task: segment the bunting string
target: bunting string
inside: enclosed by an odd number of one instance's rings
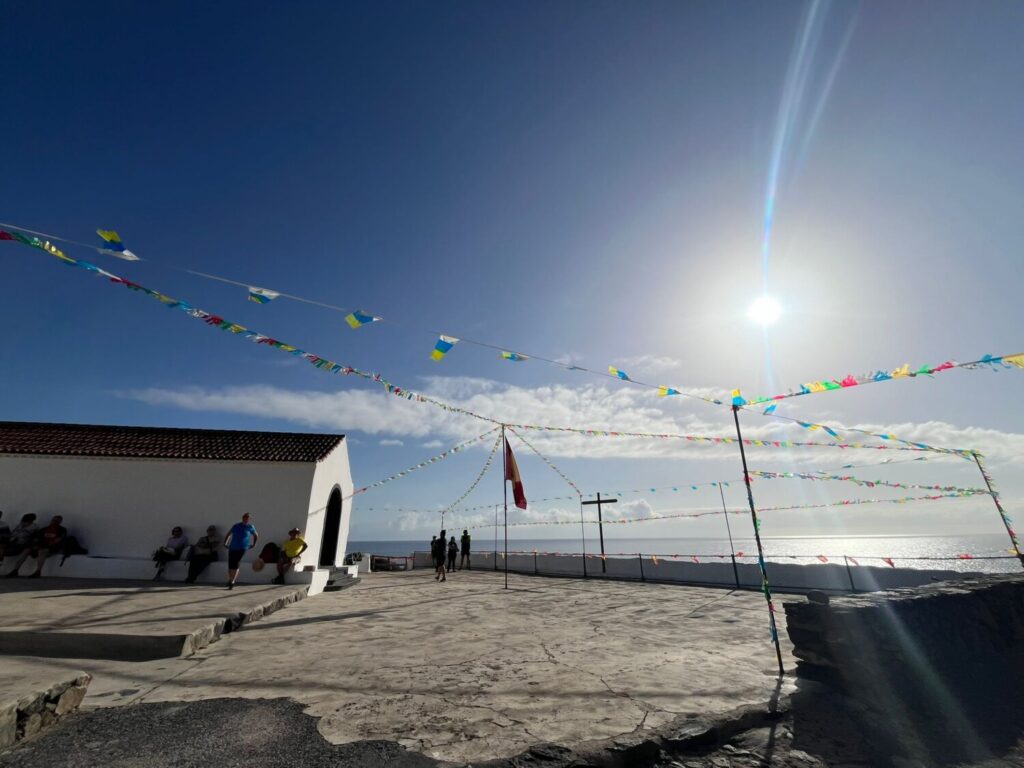
[[[976,360],[960,363],[951,360],[935,365],[923,365],[912,371],[908,363],[891,371],[880,370],[855,376],[850,374],[841,379],[829,379],[814,381],[800,385],[799,389],[770,397],[760,397],[741,403],[742,407],[751,407],[799,396],[842,389],[889,380],[922,376],[933,376],[938,373],[955,369],[975,369],[986,368],[994,370],[1000,368],[1024,368],[1024,352],[1010,355],[993,355],[987,354]]]
[[[466,491],[454,502],[449,507],[446,511],[450,512],[467,498],[473,492],[490,469],[497,451],[501,443],[501,436],[500,433],[498,437],[495,441],[481,471]],[[500,432],[499,429],[494,430]]]
[[[963,491],[949,493],[891,498],[846,499],[833,502],[758,507],[758,513],[843,507],[873,504],[905,504],[917,502],[928,502],[959,498],[966,498],[978,495],[987,495],[987,490],[979,493]],[[603,525],[622,525],[654,521],[704,517],[724,514],[749,515],[749,509],[722,510],[718,509],[701,512],[658,513],[635,518],[603,520]],[[538,525],[578,525],[580,520],[539,520],[510,522],[509,527],[522,527]],[[598,520],[585,520],[587,524],[598,524]],[[488,527],[486,524],[476,527]]]
[[[436,360],[441,360],[457,341],[497,351],[502,359],[519,362],[533,359],[570,371],[580,371],[654,389],[660,397],[681,396],[720,406],[738,405],[747,408],[769,403],[763,414],[794,422],[807,429],[822,429],[838,441],[839,437],[835,428],[823,424],[807,423],[775,413],[778,401],[804,395],[896,379],[929,376],[952,369],[1007,368],[1024,368],[1024,353],[1005,355],[984,355],[976,360],[960,363],[951,360],[935,365],[923,365],[912,371],[908,363],[891,371],[879,370],[857,376],[849,375],[841,379],[824,379],[801,384],[799,389],[771,397],[760,397],[747,401],[735,390],[731,402],[670,386],[653,384],[637,380],[616,366],[608,366],[607,371],[571,364],[535,354],[525,354],[508,347],[432,331],[439,339],[430,355]],[[117,231],[97,229],[101,243],[85,243],[7,223],[0,224],[16,231],[12,233],[0,231],[0,239],[16,240],[50,250],[50,241],[67,243],[90,249],[105,255],[131,261],[144,261],[195,276],[245,288],[249,300],[263,305],[278,298],[284,298],[343,313],[348,324],[353,329],[386,319],[360,309],[339,306],[280,291],[253,287],[251,282],[242,281],[141,258],[126,248]],[[854,432],[919,447],[925,444],[904,440],[893,435],[876,434],[862,429],[850,428]],[[968,457],[965,450],[929,448]],[[36,237],[28,238],[23,233],[46,238],[45,246]]]
[[[208,325],[249,340],[256,344],[279,350],[304,360],[319,370],[335,374],[354,375],[379,384],[390,394],[404,399],[428,403],[452,413],[456,413],[498,425],[499,421],[418,393],[394,385],[379,374],[362,371],[353,367],[334,362],[320,356],[252,330],[214,314],[195,307],[190,304],[118,276],[85,261],[69,257],[50,243],[21,237],[15,239],[48,252],[69,266],[75,266],[136,292],[142,293],[155,299],[168,308],[179,309],[189,316],[201,320]]]
[[[714,481],[697,483],[684,482],[676,485],[639,488],[627,490],[601,490],[600,493],[606,496],[620,496],[653,493],[664,491],[675,492],[695,491],[705,488],[717,488],[720,483]],[[378,507],[361,507],[367,511],[395,513],[415,512],[420,513],[439,513],[443,511],[455,513],[466,513],[484,510],[491,510],[496,506],[500,506],[501,501],[492,503],[446,509],[440,506],[436,508]],[[829,469],[813,470],[817,473],[825,473],[840,469],[886,466],[896,464],[912,463],[928,461],[928,456],[920,456],[912,459],[888,459],[883,461],[858,464],[847,464]],[[554,501],[577,501],[579,497],[575,495],[560,495],[531,500],[531,504],[536,504]],[[596,493],[582,493],[583,498],[596,497]],[[721,487],[730,487],[730,481],[721,481]],[[517,437],[522,438],[517,432]]]
[[[521,435],[511,428],[510,431],[546,464],[550,468],[572,488],[576,491],[578,497],[582,497],[582,492],[575,483],[566,476],[557,466]]]
[[[518,424],[506,424],[507,427],[520,430],[569,433],[595,437],[620,437],[670,439],[686,440],[692,442],[710,444],[734,444],[739,442],[737,438],[726,436],[720,437],[670,433],[646,433],[553,426]],[[821,447],[847,449],[892,450],[901,451],[951,453],[969,456],[971,450],[949,449],[920,444],[903,446],[885,445],[872,445],[861,443],[841,443],[805,442],[786,440],[762,440],[743,438],[743,444],[750,447],[783,448],[788,449],[810,447]]]
[[[318,369],[337,374],[354,375],[379,384],[390,394],[410,400],[429,403],[446,411],[500,425],[498,420],[480,414],[395,385],[376,373],[362,371],[351,366],[340,364],[252,330],[219,316],[116,275],[85,261],[68,256],[50,242],[16,233],[0,232],[0,239],[13,240],[45,251],[68,265],[79,267],[111,282],[150,296],[170,308],[176,308],[209,325],[245,338],[257,344],[274,348],[303,359]],[[899,446],[889,445],[872,445],[850,442],[825,443],[810,441],[769,441],[746,438],[743,442],[748,446],[783,448],[823,447],[884,450],[929,451],[954,454],[969,458],[972,452],[966,450],[943,448],[882,435],[882,439],[893,439],[907,444]],[[509,424],[514,429],[571,433],[589,436],[601,436],[676,439],[712,444],[732,444],[737,438],[674,434],[661,434],[533,425]],[[1017,366],[1022,355],[997,358],[986,356],[985,363]],[[265,289],[254,289],[251,285],[238,283],[245,286],[250,297],[284,296],[285,294]],[[617,373],[612,378],[639,383],[615,369]],[[809,428],[820,426],[831,434],[837,435],[831,428],[799,422]],[[110,250],[105,247],[96,249],[107,254]],[[112,244],[104,240],[104,247]],[[455,337],[444,337],[449,342]]]
[[[126,259],[125,253],[130,254],[132,261],[142,261],[175,271],[245,289],[248,299],[263,304],[279,298],[300,302],[343,314],[350,327],[355,329],[370,323],[385,321],[392,325],[404,325],[393,320],[372,314],[362,309],[340,306],[281,291],[266,289],[256,289],[264,293],[253,295],[253,282],[237,280],[146,258],[142,259],[129,251],[118,252],[102,233],[106,232],[117,236],[115,231],[97,230],[103,240],[102,245],[86,243],[68,238],[36,231],[14,224],[0,222],[0,226],[23,233],[45,238],[49,241],[65,243],[89,249],[105,255]],[[509,347],[469,338],[462,335],[453,336],[450,332],[428,331],[439,338],[429,356],[439,362],[451,349],[458,342],[498,352],[500,359],[515,362],[534,360],[568,371],[577,371],[613,379],[628,380],[640,385],[656,389],[660,387],[629,379],[622,374],[567,363],[545,356],[513,350]],[[671,388],[670,394],[694,399],[721,406],[723,401],[701,394]],[[116,245],[123,246],[118,236]],[[27,238],[22,241],[32,245]]]
[[[369,485],[357,489],[351,494],[345,497],[345,500],[408,475],[414,472],[441,461],[500,431],[500,428],[494,428],[482,434],[465,441],[424,461]]]
[[[879,487],[887,487],[903,489],[936,490],[947,492],[968,492],[974,494],[987,494],[988,490],[977,488],[963,488],[956,486],[930,485],[879,480],[871,481],[860,479],[851,475],[829,475],[818,473],[786,472],[776,472],[751,470],[748,474],[765,479],[796,479],[842,481],[849,482],[869,488]]]

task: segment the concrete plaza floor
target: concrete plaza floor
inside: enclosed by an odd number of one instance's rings
[[[305,600],[236,631],[187,658],[142,662],[4,657],[4,664],[87,670],[94,678],[82,709],[148,702],[196,701],[217,698],[293,698],[319,719],[319,732],[331,743],[385,739],[439,759],[462,762],[512,756],[541,741],[577,747],[594,741],[644,732],[683,716],[715,716],[744,705],[763,704],[779,692],[775,653],[769,639],[765,601],[759,593],[660,585],[587,581],[510,575],[506,591],[500,573],[463,571],[439,585],[428,571],[372,574],[350,589]],[[784,628],[780,626],[786,667],[794,667]]]
[[[216,640],[221,633],[305,597],[306,586],[240,585],[230,591],[220,587],[164,582],[34,578],[0,581],[0,654],[30,653],[36,656],[107,658],[129,660],[150,659],[192,654],[196,649]]]

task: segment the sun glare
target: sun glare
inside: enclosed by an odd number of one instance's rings
[[[782,309],[778,302],[767,296],[762,296],[751,305],[748,310],[748,316],[755,322],[763,326],[769,325],[775,322],[781,314]]]

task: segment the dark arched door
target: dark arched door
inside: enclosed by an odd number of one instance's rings
[[[324,567],[330,567],[335,565],[341,519],[342,503],[339,487],[335,487],[332,491],[325,512],[323,533],[319,559],[319,566]]]

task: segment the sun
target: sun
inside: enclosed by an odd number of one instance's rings
[[[781,314],[782,309],[779,303],[775,300],[767,296],[762,296],[752,303],[748,310],[748,316],[755,322],[763,326],[767,326],[777,321]]]

